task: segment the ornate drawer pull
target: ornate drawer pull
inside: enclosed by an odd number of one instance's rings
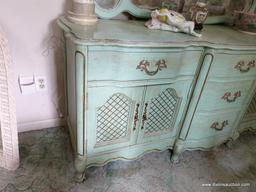
[[[216,130],[219,131],[224,130],[222,129],[228,125],[228,120],[226,120],[222,122],[220,126],[219,122],[215,122],[211,125],[211,129],[212,128]]]
[[[230,103],[233,102],[235,102],[237,98],[241,97],[241,91],[238,91],[234,93],[233,98],[231,98],[232,96],[231,92],[226,92],[222,98],[224,100],[225,100]]]
[[[147,111],[148,103],[145,103],[145,106],[142,118],[142,124],[141,129],[144,129],[144,125],[146,120],[147,120]]]
[[[153,76],[159,72],[157,71],[161,71],[161,69],[166,68],[167,68],[166,61],[164,59],[160,59],[162,60],[157,61],[155,65],[158,68],[154,71],[149,71],[148,68],[150,66],[150,62],[146,60],[142,60],[139,64],[136,69],[140,69],[141,71],[145,71],[146,73],[147,74],[151,76]]]
[[[255,68],[256,66],[256,60],[251,60],[253,61],[250,61],[247,65],[246,67],[245,61],[242,61],[238,62],[238,63],[234,68],[238,70],[242,73],[244,73],[249,72],[251,68]]]
[[[134,125],[133,130],[137,130],[136,129],[138,118],[139,106],[141,105],[137,104],[136,106],[134,118]]]

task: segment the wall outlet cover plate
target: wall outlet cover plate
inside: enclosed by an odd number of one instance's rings
[[[46,91],[48,90],[46,76],[35,76],[35,80],[36,90],[39,91]]]

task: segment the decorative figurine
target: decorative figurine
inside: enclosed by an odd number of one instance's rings
[[[208,11],[206,7],[206,4],[201,2],[197,2],[194,6],[191,7],[189,11],[190,11],[191,15],[190,14],[190,19],[195,22],[195,29],[198,30],[202,30],[203,28],[203,24],[205,21],[207,17],[208,13]]]
[[[174,11],[166,9],[167,8],[163,8],[159,10],[152,11],[151,15],[152,19],[146,22],[145,25],[150,29],[157,29],[175,32],[183,32],[197,37],[201,37],[201,34],[197,33],[194,31],[195,23],[192,21],[186,21],[185,17],[182,15]]]

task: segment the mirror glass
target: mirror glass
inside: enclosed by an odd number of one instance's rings
[[[242,10],[244,7],[247,1],[252,1],[250,0],[132,0],[133,3],[138,6],[150,8],[158,8],[162,6],[169,8],[176,11],[181,12],[185,15],[189,14],[189,9],[195,4],[199,1],[202,2],[206,3],[209,12],[209,16],[211,16],[232,15],[235,9],[236,10]]]
[[[151,8],[151,9],[158,8],[162,7],[162,6],[170,8],[172,7],[172,9],[176,9],[178,5],[179,0],[132,0],[133,4],[134,4],[140,7]]]
[[[114,8],[119,1],[120,0],[95,0],[96,3],[101,7],[105,9],[109,9]]]
[[[206,3],[208,11],[209,11],[209,16],[215,16],[228,15],[232,14],[234,10],[239,10],[243,9],[246,0],[233,0],[235,1],[229,0],[202,0],[202,2]],[[199,0],[186,0],[184,5],[183,12],[185,15],[188,14],[190,7],[198,1]]]
[[[163,6],[176,11],[182,12],[184,15],[189,14],[189,9],[195,4],[199,1],[202,2],[206,3],[209,12],[209,16],[213,16],[222,15],[232,14],[234,10],[239,10],[243,9],[244,6],[246,1],[251,1],[249,0],[233,0],[235,1],[229,0],[132,0],[132,2],[136,5],[141,7],[152,8],[158,8]]]
[[[199,1],[206,3],[209,12],[209,16],[228,15],[232,15],[234,10],[242,10],[244,7],[247,1],[251,1],[249,0],[123,0],[124,1],[130,1],[134,4],[139,7],[151,9],[155,9],[163,6],[171,9],[177,11],[182,12],[186,17],[189,13],[189,10],[192,5]],[[115,7],[117,3],[122,0],[120,0],[95,0],[98,5],[105,9],[110,9]]]

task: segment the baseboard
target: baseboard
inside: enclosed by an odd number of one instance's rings
[[[48,128],[55,127],[65,126],[66,123],[64,118],[57,118],[55,119],[50,119],[39,121],[28,122],[22,123],[18,123],[18,132],[25,132],[35,130],[39,130]]]

